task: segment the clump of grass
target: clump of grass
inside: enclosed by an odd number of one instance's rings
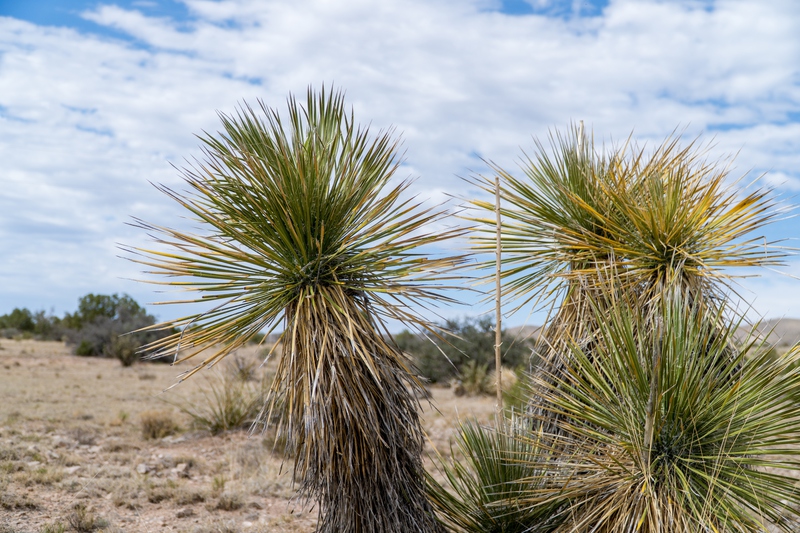
[[[171,480],[169,480],[165,483],[158,483],[148,482],[145,489],[146,495],[148,502],[156,504],[165,501],[173,500],[178,495],[178,484]]]
[[[224,492],[219,497],[216,504],[209,508],[211,510],[234,511],[244,507],[245,503],[241,495],[234,492]]]
[[[72,530],[77,533],[91,533],[109,526],[108,521],[101,517],[99,517],[91,510],[82,504],[76,504],[73,508],[67,518],[67,522]]]
[[[24,483],[27,487],[34,484],[43,485],[52,485],[59,482],[64,478],[63,470],[44,467],[39,467],[28,475],[27,479],[25,479]]]
[[[6,493],[0,494],[0,508],[7,510],[35,510],[41,508],[40,504],[26,495],[17,495]]]
[[[236,378],[242,381],[256,381],[258,378],[258,366],[256,362],[245,358],[238,354],[233,356],[229,365],[229,370],[233,375]]]
[[[40,533],[65,533],[68,527],[62,522],[58,521],[44,525],[40,531]]]
[[[215,497],[220,495],[224,491],[226,483],[225,477],[221,475],[215,475],[212,480],[212,488],[211,486],[212,493]]]
[[[221,372],[205,378],[208,386],[203,388],[202,400],[189,402],[185,400],[174,404],[179,410],[190,417],[193,428],[208,431],[215,435],[226,431],[249,428],[257,421],[262,410],[267,401],[269,386],[267,378],[255,381],[249,380],[249,374],[243,374],[238,367],[233,371]],[[242,379],[244,375],[247,379]]]
[[[194,490],[183,487],[179,487],[174,497],[174,501],[176,505],[191,505],[204,502],[209,498],[206,492],[201,490]]]
[[[140,419],[143,438],[148,440],[155,439],[160,439],[174,434],[179,431],[180,427],[171,412],[163,410],[149,410],[144,412],[140,415]]]
[[[130,478],[118,481],[113,488],[112,495],[112,501],[115,506],[120,507],[124,507],[130,510],[137,510],[142,507],[139,498],[145,490],[141,483],[134,479]]]
[[[228,521],[216,520],[210,524],[200,526],[193,530],[192,533],[239,533],[239,529],[235,521]]]
[[[69,436],[79,443],[77,444],[92,446],[96,444],[97,440],[97,433],[95,429],[84,426],[80,426],[74,428],[69,431]]]
[[[24,470],[24,467],[22,463],[17,461],[3,461],[0,465],[0,472],[5,472],[3,473],[10,474],[19,471]]]

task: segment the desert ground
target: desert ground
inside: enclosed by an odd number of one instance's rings
[[[179,373],[193,366],[141,363],[125,368],[117,360],[73,356],[63,343],[0,339],[0,533],[49,533],[73,531],[146,532],[161,531],[204,532],[312,532],[316,513],[296,500],[291,478],[292,460],[284,457],[270,432],[229,431],[216,435],[193,427],[192,418],[178,407],[203,406],[214,369],[206,371],[171,389]],[[433,408],[423,401],[423,422],[430,439],[426,446],[429,455],[435,448],[446,455],[459,417],[471,417],[488,422],[493,418],[494,400],[489,397],[457,398],[449,388],[431,389]],[[238,352],[239,361],[261,363],[263,351],[254,345]],[[172,432],[163,438],[148,438],[147,431],[154,419]]]

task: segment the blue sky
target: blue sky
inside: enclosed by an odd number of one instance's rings
[[[358,119],[379,128],[394,125],[402,135],[406,154],[401,177],[417,177],[413,191],[434,202],[466,189],[459,177],[486,171],[482,156],[512,170],[521,152],[550,131],[581,119],[604,142],[623,140],[632,132],[640,142],[657,143],[679,127],[687,138],[715,139],[710,155],[717,160],[736,154],[732,175],[758,176],[791,204],[800,190],[800,15],[800,5],[792,0],[616,0],[585,2],[554,0],[295,0],[0,1],[0,295],[0,315],[16,307],[51,310],[60,315],[75,308],[79,297],[89,292],[127,292],[143,304],[163,299],[151,286],[131,280],[143,277],[138,266],[119,257],[118,244],[148,246],[148,237],[128,224],[133,216],[158,224],[188,227],[175,205],[151,186],[150,181],[180,188],[179,166],[200,155],[194,133],[217,130],[217,111],[231,112],[239,102],[260,99],[280,110],[288,95],[325,82],[345,89]],[[768,317],[800,315],[800,280],[769,271],[741,282],[741,294],[755,301],[755,311]],[[767,238],[795,238],[800,225],[794,218],[770,227]],[[173,318],[191,310],[181,306],[148,307],[161,318]],[[441,310],[448,317],[475,313],[479,306],[469,305]],[[800,262],[792,259],[783,271],[800,277]],[[523,312],[506,319],[512,325],[528,321]]]

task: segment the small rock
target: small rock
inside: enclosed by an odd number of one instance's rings
[[[66,447],[72,448],[75,443],[68,438],[60,436],[53,437],[53,443],[56,448]]]
[[[176,514],[177,519],[178,518],[183,518],[190,517],[194,515],[194,511],[190,508],[186,508],[186,509],[179,510]]]
[[[75,465],[77,466],[72,466],[64,468],[64,472],[70,475],[71,475],[78,471],[81,467],[82,466]]]
[[[139,474],[147,474],[150,469],[148,465],[144,463],[139,463],[141,464],[137,465],[136,470]]]
[[[97,453],[101,451],[101,446],[97,445],[96,445],[89,447],[87,451],[90,453]]]
[[[30,462],[26,462],[27,467],[32,469],[37,467],[42,464],[40,461],[28,461]]]
[[[245,521],[242,523],[242,527],[247,528],[249,528],[253,526],[253,523],[249,521]]]
[[[189,478],[188,463],[179,463],[176,467],[172,468],[170,472],[176,476],[180,477]]]

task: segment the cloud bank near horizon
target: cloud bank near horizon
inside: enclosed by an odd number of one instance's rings
[[[142,277],[139,267],[118,257],[117,244],[148,245],[147,236],[127,225],[134,216],[163,226],[184,224],[181,211],[147,182],[181,188],[179,168],[201,154],[194,134],[217,131],[217,111],[232,113],[240,103],[262,101],[281,110],[289,92],[301,96],[309,86],[332,85],[344,89],[358,119],[376,129],[394,126],[404,139],[405,159],[400,177],[418,177],[413,191],[425,198],[465,192],[463,176],[486,171],[485,158],[513,170],[522,150],[532,150],[532,136],[545,141],[549,131],[583,119],[601,142],[622,142],[632,133],[639,142],[658,143],[677,129],[689,140],[700,134],[715,141],[709,157],[720,160],[737,153],[733,175],[766,176],[761,182],[790,198],[800,189],[800,10],[797,2],[612,0],[578,12],[570,2],[531,1],[531,14],[510,14],[500,3],[483,0],[348,1],[183,0],[186,16],[170,17],[155,13],[148,1],[120,6],[110,1],[79,10],[84,20],[97,28],[45,26],[10,17],[0,18],[0,155],[4,163],[0,201],[0,314],[18,306],[67,312],[85,292],[127,292],[143,303],[161,299],[152,287],[128,280]],[[800,282],[766,271],[761,279],[741,281],[756,296],[755,310],[768,316],[800,316]],[[797,236],[798,223],[790,218],[770,229],[769,239]],[[180,306],[149,309],[164,319],[191,310]],[[450,316],[475,313],[467,306],[442,311]],[[786,270],[800,273],[794,261]]]

